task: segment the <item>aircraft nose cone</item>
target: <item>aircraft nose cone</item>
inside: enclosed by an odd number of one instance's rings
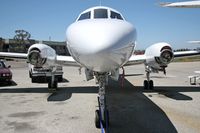
[[[112,47],[116,47],[117,49],[117,43],[125,43],[122,41],[132,41],[134,32],[135,32],[133,26],[127,22],[119,20],[119,21],[110,20],[109,22],[104,20],[99,21],[99,20],[86,20],[78,22],[77,22],[69,27],[67,31],[67,39],[70,44],[74,45],[70,47],[73,47],[80,51],[76,51],[84,54],[92,54],[104,51],[109,49]]]
[[[102,71],[106,72],[115,69],[119,67],[126,61],[127,61],[131,54],[133,49],[136,37],[136,31],[134,27],[129,23],[125,21],[120,20],[104,19],[93,20],[89,19],[91,20],[84,20],[79,22],[79,21],[71,25],[68,29],[66,34],[67,34],[68,47],[71,51],[69,52],[72,54],[76,61],[77,61],[84,66],[92,70],[102,72]]]

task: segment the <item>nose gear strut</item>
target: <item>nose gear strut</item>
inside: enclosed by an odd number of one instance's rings
[[[96,74],[95,75],[99,85],[98,102],[99,109],[95,111],[95,124],[97,128],[101,128],[102,130],[103,132],[103,130],[107,133],[108,133],[109,121],[109,113],[107,109],[106,103],[105,92],[106,86],[108,79],[108,75],[107,73],[103,73],[103,74],[98,73]]]

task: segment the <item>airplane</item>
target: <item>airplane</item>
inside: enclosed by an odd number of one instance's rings
[[[164,7],[168,7],[183,8],[200,8],[200,1],[198,0],[194,1],[190,1],[178,2],[169,3],[171,2],[163,2],[159,4]]]
[[[163,2],[159,4],[163,7],[168,7],[183,8],[200,8],[200,0],[195,0],[197,1],[191,1],[177,2],[172,3],[168,2]],[[188,41],[188,43],[193,44],[200,44],[200,41]]]
[[[188,41],[188,43],[193,44],[200,44],[200,41]]]
[[[105,90],[108,83],[108,77],[110,77],[114,80],[118,80],[120,75],[119,70],[126,66],[134,65],[140,63],[144,63],[145,67],[146,77],[147,78],[144,82],[144,89],[153,89],[154,85],[152,80],[150,78],[150,73],[162,71],[166,75],[166,68],[170,62],[172,62],[174,58],[179,57],[196,55],[200,55],[200,51],[194,51],[174,52],[171,45],[165,42],[156,43],[148,47],[143,55],[134,55],[134,51],[136,46],[136,42],[137,34],[136,29],[134,25],[125,20],[121,13],[114,9],[109,7],[101,6],[95,6],[97,7],[92,7],[80,13],[75,22],[68,27],[66,31],[66,44],[71,56],[61,56],[57,55],[55,50],[45,44],[35,44],[31,46],[25,54],[20,53],[16,53],[0,52],[0,57],[8,58],[27,59],[27,62],[35,66],[47,66],[51,67],[51,79],[48,84],[48,88],[50,91],[57,88],[57,81],[54,76],[54,69],[56,65],[61,65],[79,67],[85,68],[85,73],[87,81],[95,78],[97,83],[99,87],[98,100],[99,109],[95,111],[95,124],[97,128],[103,128],[107,129],[109,126],[109,115],[105,100]]]

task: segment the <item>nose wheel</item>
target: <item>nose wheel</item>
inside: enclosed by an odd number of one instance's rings
[[[144,88],[146,90],[153,90],[154,87],[153,80],[149,80],[148,82],[148,80],[144,80],[144,84],[143,82]]]
[[[95,111],[95,124],[96,128],[102,128],[107,129],[109,126],[109,113],[107,109],[105,109],[103,115],[104,115],[102,118],[100,110],[101,111],[100,109],[99,109]]]

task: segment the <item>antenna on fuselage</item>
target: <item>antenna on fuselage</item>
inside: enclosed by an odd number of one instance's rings
[[[102,0],[99,0],[99,6],[103,5],[102,4]]]

